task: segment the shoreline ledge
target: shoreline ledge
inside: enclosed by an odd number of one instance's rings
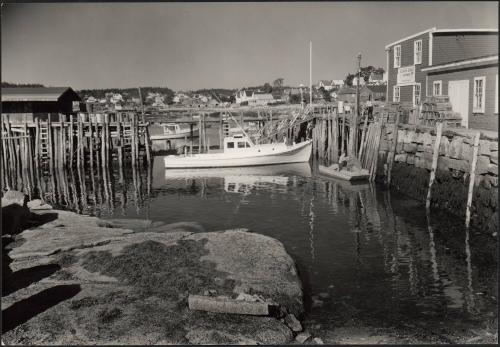
[[[287,325],[287,316],[302,317],[304,312],[302,286],[294,263],[281,242],[270,237],[240,229],[207,232],[197,223],[183,223],[165,224],[158,222],[131,220],[128,228],[127,219],[107,220],[54,209],[45,204],[43,208],[32,209],[27,224],[32,226],[16,235],[3,235],[4,253],[7,261],[6,292],[2,292],[2,301],[4,328],[2,340],[6,344],[276,344],[290,343],[298,332]],[[226,299],[238,306],[238,302],[250,307],[249,302],[267,303],[275,308],[266,316],[218,313],[190,309],[187,302],[190,296],[219,300]]]

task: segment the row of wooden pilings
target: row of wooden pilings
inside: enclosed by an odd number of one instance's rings
[[[62,121],[52,122],[50,118],[45,122],[40,121],[19,123],[11,123],[6,116],[2,123],[2,157],[1,164],[4,173],[2,183],[3,190],[8,189],[14,186],[13,178],[21,178],[27,187],[35,185],[34,178],[40,176],[44,172],[51,172],[55,169],[64,168],[87,168],[92,176],[100,166],[104,170],[112,164],[113,156],[115,153],[120,169],[128,163],[133,169],[141,163],[150,165],[152,156],[147,123],[139,124],[135,116],[131,122],[110,122],[106,116],[103,122],[99,122],[76,120],[71,116],[69,122]]]

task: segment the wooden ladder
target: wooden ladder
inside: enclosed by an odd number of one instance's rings
[[[48,160],[49,156],[48,151],[48,140],[49,142],[48,135],[48,127],[47,123],[40,123],[40,158],[42,162],[46,160]]]

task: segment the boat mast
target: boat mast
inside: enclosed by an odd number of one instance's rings
[[[309,84],[310,98],[309,103],[312,104],[312,41],[310,41],[310,53],[309,57],[310,63],[309,76]]]

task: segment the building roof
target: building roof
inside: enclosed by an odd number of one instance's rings
[[[267,93],[259,93],[255,92],[253,96],[253,98],[259,100],[263,100],[274,99],[272,95],[273,94]]]
[[[320,80],[320,84],[321,83],[324,85],[330,85],[332,84],[332,80]]]
[[[247,97],[251,97],[253,95],[253,91],[247,90],[245,90],[245,94]]]
[[[385,85],[365,85],[365,87],[369,89],[371,92],[376,93],[385,93],[386,91],[387,86]]]
[[[25,101],[58,101],[61,96],[67,92],[69,92],[76,95],[77,100],[81,100],[80,99],[77,94],[69,87],[41,87],[37,88],[1,88],[1,98],[2,102],[7,101],[12,101],[16,102]]]
[[[456,61],[438,65],[428,67],[421,70],[423,71],[431,71],[450,69],[467,67],[480,66],[486,64],[498,63],[498,55],[489,55],[491,56],[480,57],[472,59],[468,59]]]
[[[498,33],[498,29],[478,28],[470,28],[442,29],[438,29],[434,27],[412,35],[408,36],[386,45],[384,49],[388,49],[389,47],[407,40],[427,33],[431,34],[440,33],[463,33],[467,32],[490,33]]]
[[[345,87],[338,90],[337,94],[339,95],[350,94],[356,94],[356,89],[354,88],[349,87]]]

